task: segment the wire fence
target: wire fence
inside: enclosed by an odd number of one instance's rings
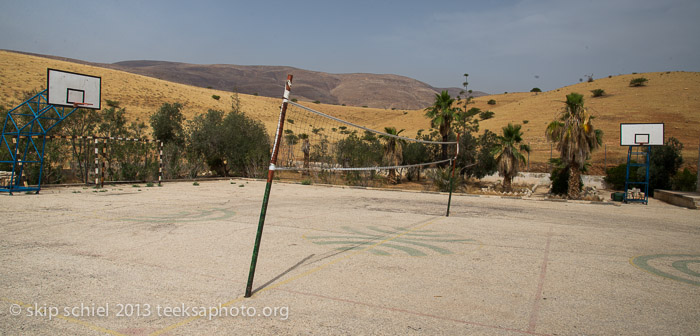
[[[605,175],[606,168],[611,168],[627,162],[628,146],[622,146],[617,142],[613,143],[605,143],[600,147],[592,152],[591,158],[588,163],[586,174],[593,175]],[[528,163],[524,171],[531,172],[551,172],[551,168],[550,159],[561,157],[554,144],[544,140],[535,142],[527,142],[531,149],[528,159]],[[693,170],[697,169],[700,148],[698,143],[685,143],[682,152],[684,162],[683,167],[689,167]],[[652,158],[654,154],[655,148],[652,148]]]
[[[24,173],[20,182],[35,185],[41,175],[42,183],[51,184],[78,183],[89,185],[102,185],[109,182],[128,181],[157,182],[162,181],[162,155],[160,142],[148,139],[117,138],[84,136],[54,136],[46,136],[46,142],[44,149],[43,172],[40,171],[42,165],[38,162],[33,164],[25,163]],[[6,163],[0,166],[0,171],[4,171],[3,184],[7,184],[19,176],[12,176],[12,164]]]

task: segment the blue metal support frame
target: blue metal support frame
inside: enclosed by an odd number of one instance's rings
[[[629,146],[628,153],[626,171],[624,203],[629,203],[634,202],[648,204],[649,183],[650,177],[650,168],[651,146]],[[634,167],[644,167],[645,176],[644,178],[644,182],[638,182],[630,181],[630,169]],[[639,186],[640,191],[643,192],[643,197],[632,195],[629,190],[635,186]],[[632,173],[638,173],[638,170],[634,170]],[[634,147],[643,147],[638,149]],[[639,160],[641,158],[644,160]],[[639,163],[641,161],[644,163]]]
[[[0,185],[0,192],[9,192],[10,196],[14,192],[23,191],[27,192],[34,191],[38,193],[41,188],[41,181],[43,174],[44,153],[47,133],[79,108],[77,107],[61,107],[49,104],[47,98],[47,89],[30,98],[16,107],[8,111],[2,131],[2,139],[0,139],[0,153],[6,149],[9,153],[9,160],[0,160],[0,164],[11,164],[12,168],[9,184]],[[22,182],[27,165],[39,164],[37,186],[24,185]],[[41,143],[38,147],[36,140],[41,138]]]

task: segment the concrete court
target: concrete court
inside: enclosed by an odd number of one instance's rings
[[[193,183],[167,183],[162,187],[114,186],[101,193],[81,187],[43,189],[40,195],[0,195],[0,333],[4,335],[164,335],[307,334],[614,335],[700,335],[700,214],[652,200],[649,205],[612,205],[464,196],[454,196],[451,217],[443,217],[448,196],[440,194],[371,190],[276,183],[273,187],[252,299],[243,297],[265,182],[236,180]]]

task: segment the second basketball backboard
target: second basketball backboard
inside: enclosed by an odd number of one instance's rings
[[[620,126],[620,146],[635,146],[642,145],[659,146],[664,145],[664,123],[622,123]]]

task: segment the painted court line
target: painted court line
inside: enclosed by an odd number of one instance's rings
[[[430,314],[407,310],[408,309],[397,308],[371,304],[347,299],[331,297],[323,295],[316,294],[284,289],[277,289],[277,290],[295,294],[320,298],[339,302],[343,302],[375,308],[389,311],[398,312],[419,316],[464,324],[479,327],[508,331],[516,333],[531,335],[548,335],[538,333],[528,330],[526,331],[512,328],[490,325],[477,322],[455,319],[447,317]]]
[[[549,231],[547,235],[547,240],[545,245],[544,254],[541,270],[538,283],[537,291],[534,300],[532,308],[527,331],[530,332],[534,332],[536,328],[536,324],[539,316],[540,305],[542,298],[543,286],[546,274],[549,253],[551,240],[553,231],[553,227],[550,227]]]
[[[92,330],[111,335],[120,336],[128,336],[128,335],[120,333],[116,331],[98,326],[94,324],[71,317],[60,314],[53,318],[61,319],[71,323],[81,325],[88,328]],[[16,304],[26,309],[28,308],[32,308],[33,306],[20,301],[4,298],[0,298],[0,300],[4,301],[9,303]]]

